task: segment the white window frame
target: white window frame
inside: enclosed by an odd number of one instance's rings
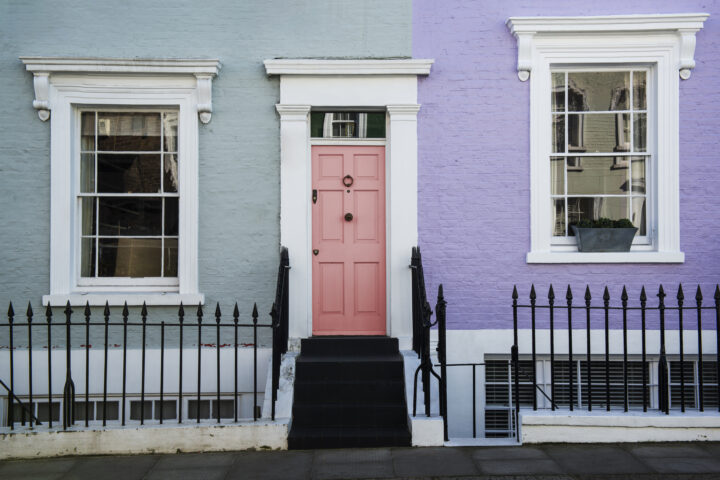
[[[526,257],[528,263],[684,263],[684,254],[680,249],[679,177],[679,77],[687,80],[694,65],[695,33],[702,28],[708,14],[672,14],[583,17],[515,17],[508,19],[507,26],[518,41],[518,77],[523,81],[530,79],[530,156],[531,188],[530,211],[531,248]],[[654,212],[648,225],[649,243],[633,245],[630,252],[610,252],[596,253],[578,252],[576,245],[555,245],[552,240],[552,213],[550,198],[550,170],[548,160],[551,155],[551,68],[599,68],[608,66],[619,68],[649,68],[648,111],[656,114],[648,117],[648,151],[654,161],[652,176],[648,178],[648,208]]]
[[[42,298],[43,304],[62,305],[69,301],[73,305],[103,305],[107,302],[111,305],[171,305],[204,303],[204,297],[198,290],[198,166],[199,162],[198,119],[205,124],[211,119],[211,81],[220,68],[218,60],[145,60],[20,57],[27,69],[34,74],[35,98],[33,104],[43,122],[52,115],[50,130],[50,293]],[[138,279],[120,278],[112,285],[94,285],[79,281],[79,221],[76,195],[79,187],[79,137],[80,111],[85,108],[106,109],[152,110],[159,107],[178,110],[179,242],[178,281],[163,279]]]

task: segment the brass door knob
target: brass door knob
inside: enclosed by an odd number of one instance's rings
[[[348,222],[353,220],[353,214],[351,213],[346,213],[344,217],[347,222],[348,220]]]

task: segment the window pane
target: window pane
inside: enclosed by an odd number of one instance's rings
[[[552,142],[553,148],[552,152],[565,152],[565,115],[553,115]]]
[[[163,277],[177,277],[178,273],[178,239],[174,238],[166,238],[164,241],[164,268]]]
[[[165,215],[164,234],[167,235],[178,236],[178,207],[179,199],[176,197],[172,198],[165,198]]]
[[[219,411],[221,418],[234,418],[234,400],[220,400]],[[218,404],[216,400],[212,400],[212,418],[217,418],[218,410]]]
[[[86,419],[89,420],[95,420],[94,409],[94,402],[84,402],[75,401],[74,404],[74,412],[76,421],[81,421]]]
[[[98,113],[98,150],[109,151],[160,151],[160,113],[127,113]]]
[[[176,154],[164,154],[163,181],[164,192],[178,192],[178,162]]]
[[[174,400],[164,400],[161,402],[158,400],[153,401],[155,405],[154,418],[156,420],[160,419],[160,412],[161,404],[162,402],[162,419],[177,419],[177,402]]]
[[[644,110],[647,108],[646,99],[646,72],[637,72],[633,72],[633,108],[639,110]]]
[[[367,114],[367,121],[366,138],[385,138],[386,118],[385,112],[372,112]]]
[[[84,112],[81,116],[81,150],[86,151],[94,151],[95,147],[95,112]]]
[[[178,112],[165,112],[163,115],[163,125],[164,147],[164,151],[169,152],[177,152],[178,148],[177,142],[178,140]]]
[[[97,419],[103,419],[103,411],[105,411],[105,418],[109,420],[115,420],[119,419],[119,402],[115,401],[108,401],[106,404],[99,400],[96,404]]]
[[[319,138],[323,137],[323,126],[325,114],[324,112],[311,112],[311,137]]]
[[[161,239],[153,239],[124,238],[116,239],[101,239],[99,241],[99,276],[104,277],[159,277],[161,273]]]
[[[80,179],[80,191],[83,193],[95,193],[95,154],[91,153],[89,154],[81,154]]]
[[[568,197],[568,223],[572,225],[583,219],[596,220],[602,217],[614,220],[628,218],[628,198],[616,197],[605,198],[597,197]],[[568,232],[572,235],[572,231]]]
[[[568,77],[568,88],[569,106],[568,111],[594,111],[629,110],[629,72],[569,72]]]
[[[565,72],[558,72],[556,73],[552,73],[552,95],[551,93],[552,109],[553,112],[561,112],[565,110]]]
[[[99,199],[99,219],[100,223],[99,230],[100,235],[118,236],[123,235],[162,235],[161,220],[162,198],[139,198],[133,197],[127,198],[107,197]]]
[[[646,180],[645,157],[631,157],[632,171],[632,189],[633,193],[646,193]]]
[[[646,235],[646,201],[645,197],[634,197],[632,200],[632,211],[631,220],[634,226],[638,228],[637,235]]]
[[[568,169],[567,175],[568,189],[568,194],[623,194],[629,191],[627,168],[613,168],[615,161],[615,157],[584,157],[582,160],[582,169]]]
[[[560,198],[558,199],[552,199],[552,207],[554,212],[553,227],[553,236],[565,236],[565,198]]]
[[[564,157],[560,157],[556,158],[551,158],[551,175],[552,195],[563,195],[565,191],[564,181],[565,159]]]
[[[81,229],[82,235],[96,235],[96,209],[95,211],[96,202],[95,198],[84,197],[81,199],[82,219],[82,224]]]
[[[95,244],[96,246],[95,238],[83,238],[81,242],[81,277],[95,277]]]
[[[204,419],[210,418],[210,400],[200,400],[200,405],[199,418]],[[187,414],[189,419],[198,418],[198,400],[188,400],[188,412]]]
[[[42,422],[47,422],[49,419],[50,410],[52,413],[52,421],[59,421],[60,417],[60,402],[52,402],[50,409],[48,402],[39,402],[37,406],[37,418]]]
[[[130,401],[130,420],[141,420],[141,412],[144,419],[151,419],[152,413],[152,401],[146,401],[142,402],[138,401]],[[141,404],[142,406],[142,413],[141,410]]]
[[[642,152],[646,151],[647,133],[647,114],[643,113],[634,114],[634,151],[638,152]]]
[[[568,141],[569,149],[573,151],[601,153],[606,152],[627,151],[629,142],[624,133],[630,119],[630,114],[570,114],[568,118],[569,127],[568,134]]]
[[[160,155],[118,154],[98,154],[98,192],[107,193],[155,193],[160,191]]]

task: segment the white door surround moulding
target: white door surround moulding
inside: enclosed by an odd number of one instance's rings
[[[34,75],[35,98],[33,105],[42,121],[48,120],[52,106],[49,100],[49,86],[52,74],[108,74],[112,75],[157,76],[169,75],[176,76],[194,76],[196,80],[196,87],[198,100],[196,108],[201,122],[205,124],[210,122],[212,111],[212,80],[218,73],[221,67],[219,60],[215,59],[127,59],[105,58],[47,57],[24,56],[20,58],[27,70]]]
[[[417,116],[420,106],[417,102],[417,74],[428,74],[432,60],[265,60],[267,75],[280,75],[280,102],[276,107],[280,120],[281,152],[281,243],[289,249],[291,269],[289,275],[290,338],[306,338],[312,334],[311,169],[310,110],[316,107],[346,108],[351,107],[383,108],[387,113],[386,156],[386,199],[387,245],[386,250],[387,312],[387,334],[399,339],[401,348],[409,348],[412,334],[411,279],[408,266],[411,249],[418,242],[417,211]]]
[[[695,33],[701,29],[709,14],[702,13],[677,14],[627,15],[569,17],[511,17],[505,23],[518,41],[518,76],[521,81],[528,81],[533,65],[533,41],[535,37],[568,35],[569,34],[603,36],[607,38],[637,34],[645,36],[672,33],[676,35],[678,51],[677,69],[681,78],[685,80],[690,77],[691,71],[695,66],[694,54],[695,50]]]

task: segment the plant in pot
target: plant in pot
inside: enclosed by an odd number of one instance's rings
[[[625,252],[629,251],[634,237],[638,229],[632,223],[629,219],[612,220],[608,218],[600,218],[596,220],[583,219],[576,224],[570,225],[577,239],[578,252]]]

